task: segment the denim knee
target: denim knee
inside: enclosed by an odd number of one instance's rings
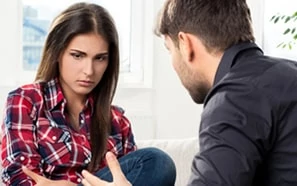
[[[133,186],[174,186],[176,177],[176,170],[175,165],[173,161],[168,154],[161,150],[153,147],[143,148],[130,153],[120,158],[119,159],[120,164],[123,172],[127,179],[131,182]],[[98,177],[109,182],[113,180],[111,173],[107,166],[94,174]]]
[[[159,180],[159,184],[163,186],[173,186],[175,182],[176,176],[176,168],[174,162],[170,156],[165,152],[157,148],[153,147],[147,147],[149,148],[144,148],[137,150],[144,156],[143,161],[144,161],[148,160],[152,166],[153,164],[154,166],[153,170],[154,174],[154,178],[152,179]]]

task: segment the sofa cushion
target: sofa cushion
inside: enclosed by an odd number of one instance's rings
[[[177,175],[176,182],[175,186],[185,186],[190,176],[192,160],[193,160],[195,154],[198,152],[199,148],[198,138],[196,136],[195,138],[177,139],[176,140],[172,139],[167,140],[163,139],[148,140],[141,140],[137,141],[138,148],[151,147],[156,147],[168,153],[171,157],[175,163],[177,171]]]

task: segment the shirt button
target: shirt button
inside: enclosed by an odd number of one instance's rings
[[[78,178],[77,181],[78,182],[80,183],[82,181],[81,178]]]
[[[53,136],[52,139],[53,140],[55,141],[57,138],[56,136]]]
[[[85,120],[81,119],[81,123],[84,123],[84,121]]]
[[[25,159],[24,155],[23,157],[22,155],[20,158],[21,161],[24,161]]]
[[[88,158],[87,160],[86,158],[84,161],[85,164],[88,164],[89,162]]]

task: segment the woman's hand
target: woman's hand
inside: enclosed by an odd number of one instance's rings
[[[122,171],[120,167],[120,165],[117,159],[111,152],[107,152],[106,157],[107,163],[113,177],[113,182],[107,182],[93,175],[87,171],[85,170],[82,171],[82,174],[84,178],[81,183],[85,186],[132,186],[130,182],[127,180]]]
[[[63,180],[54,181],[46,178],[28,169],[27,167],[23,166],[22,165],[22,169],[25,174],[31,178],[36,182],[36,185],[34,186],[75,186],[78,184],[75,184],[69,181]]]

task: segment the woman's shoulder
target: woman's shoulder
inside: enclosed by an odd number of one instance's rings
[[[33,83],[29,84],[25,84],[18,87],[12,90],[8,93],[8,99],[13,99],[11,100],[17,99],[21,99],[19,98],[26,100],[30,102],[34,102],[39,101],[42,99],[42,84],[40,83]]]
[[[120,115],[124,115],[125,111],[122,107],[116,105],[112,105],[111,108],[112,113],[115,114]]]
[[[117,121],[118,122],[124,118],[126,117],[124,116],[125,110],[121,107],[116,105],[112,105],[111,108],[111,116],[113,121]]]
[[[35,93],[40,93],[42,88],[41,84],[43,83],[37,82],[35,83],[25,84],[18,87],[10,91],[9,94],[10,95],[20,94],[25,95],[31,95]]]
[[[130,123],[126,116],[125,115],[125,111],[122,107],[114,105],[112,105],[111,108],[111,113],[112,121],[115,121],[119,123],[128,123],[126,124]]]
[[[111,108],[111,113],[112,123],[113,127],[116,127],[118,131],[119,130],[124,131],[129,129],[131,126],[129,119],[124,115],[125,111],[123,108],[115,105],[112,105]]]

